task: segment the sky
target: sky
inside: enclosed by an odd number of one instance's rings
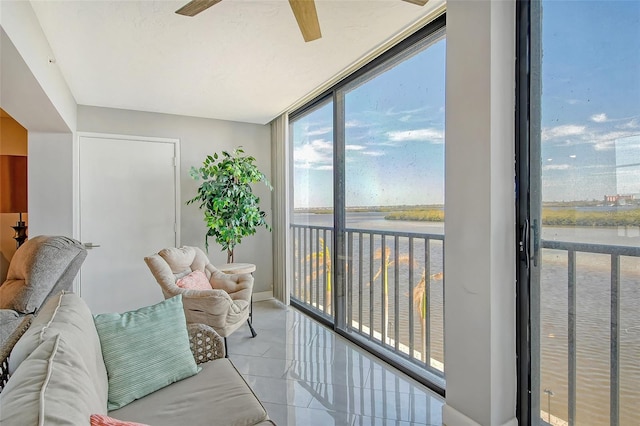
[[[602,199],[606,195],[636,193],[640,199],[640,0],[625,1],[543,1],[542,126],[542,198],[549,201]]]
[[[636,193],[640,198],[640,1],[554,1],[543,1],[542,115],[540,124],[542,201],[601,200],[606,195]],[[345,182],[347,206],[419,205],[444,203],[445,83],[446,40],[442,38],[413,56],[369,80],[355,82],[345,92]],[[332,103],[328,103],[292,122],[295,207],[328,207],[332,205],[333,153]]]

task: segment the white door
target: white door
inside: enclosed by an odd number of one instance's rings
[[[80,272],[80,296],[87,302],[93,313],[121,312],[163,301],[162,291],[144,262],[144,257],[154,253],[163,248],[177,246],[177,193],[176,189],[177,163],[177,141],[166,140],[83,135],[79,137],[79,207],[80,223],[79,238],[88,250],[88,255]]]

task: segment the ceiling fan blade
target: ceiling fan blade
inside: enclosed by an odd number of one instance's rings
[[[301,32],[306,43],[307,42],[321,38],[321,33],[314,0],[289,0],[290,5],[296,19]]]
[[[430,0],[404,0],[404,1],[421,6],[423,6]]]
[[[220,2],[222,0],[192,0],[174,13],[186,16],[194,16],[214,5]]]

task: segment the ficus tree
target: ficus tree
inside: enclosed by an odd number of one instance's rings
[[[272,227],[265,221],[266,214],[260,207],[260,198],[252,191],[252,184],[262,182],[271,190],[273,189],[267,178],[256,166],[254,157],[245,154],[241,148],[237,148],[231,153],[224,151],[207,156],[200,168],[191,167],[190,174],[193,180],[203,180],[195,197],[187,201],[188,205],[199,201],[199,207],[204,213],[204,218],[207,228],[207,232],[205,236],[205,246],[208,251],[209,243],[208,238],[213,237],[217,243],[221,245],[222,251],[227,250],[227,263],[234,263],[234,247],[241,243],[243,237],[255,234],[258,227],[265,226],[270,232]]]

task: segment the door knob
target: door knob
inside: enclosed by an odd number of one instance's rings
[[[83,244],[86,249],[90,249],[100,247],[100,245],[94,244],[90,242],[89,243],[85,243]]]

